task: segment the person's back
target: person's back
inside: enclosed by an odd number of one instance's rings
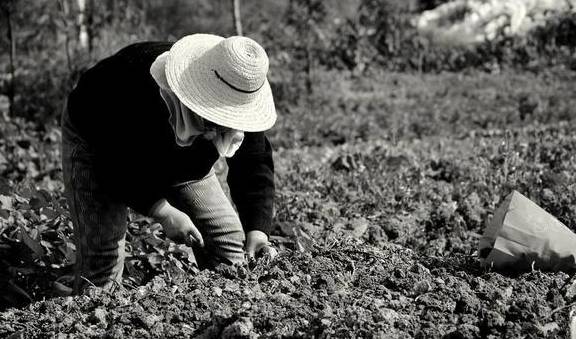
[[[100,61],[81,76],[76,86],[69,96],[68,107],[71,122],[90,143],[105,145],[112,137],[123,137],[124,133],[147,134],[140,129],[161,121],[167,121],[168,112],[158,92],[158,88],[149,72],[150,66],[159,55],[169,50],[172,44],[168,43],[145,42],[131,45],[122,49],[113,55]],[[141,127],[132,131],[125,128],[129,126]]]

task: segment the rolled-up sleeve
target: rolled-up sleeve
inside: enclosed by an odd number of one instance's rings
[[[259,230],[268,235],[272,230],[272,222],[275,190],[274,175],[274,168],[272,152],[272,147],[263,132],[250,133],[246,131],[244,140],[240,148],[233,157],[227,159],[229,170],[227,179],[232,199],[238,211],[240,219],[245,231]]]

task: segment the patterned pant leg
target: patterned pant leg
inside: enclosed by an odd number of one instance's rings
[[[239,218],[230,201],[226,196],[215,174],[211,172],[208,176],[200,180],[192,181],[174,188],[168,197],[169,202],[177,208],[188,214],[203,236],[205,244],[205,253],[196,253],[199,266],[213,266],[219,263],[231,264],[245,262],[244,249],[245,235]]]
[[[74,291],[78,293],[90,283],[106,289],[111,289],[120,286],[123,270],[125,255],[125,236],[127,225],[127,209],[125,205],[115,200],[105,193],[95,179],[92,158],[85,145],[78,139],[73,138],[64,130],[63,136],[62,153],[63,171],[66,196],[69,204],[74,230],[76,249],[76,265]]]

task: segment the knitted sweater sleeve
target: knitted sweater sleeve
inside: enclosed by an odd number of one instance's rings
[[[247,132],[240,148],[232,158],[227,159],[229,170],[227,179],[230,189],[232,199],[238,211],[240,219],[245,231],[260,230],[269,236],[272,226],[275,188],[274,179],[274,167],[272,155],[272,147],[263,132],[251,133]]]

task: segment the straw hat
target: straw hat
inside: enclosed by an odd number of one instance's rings
[[[193,34],[182,38],[175,43],[170,50],[165,69],[167,80],[171,89],[183,104],[200,116],[216,124],[243,131],[252,132],[264,131],[272,127],[276,120],[276,112],[270,86],[266,76],[269,65],[268,58],[263,48],[252,39],[236,36],[228,38],[206,34]]]

